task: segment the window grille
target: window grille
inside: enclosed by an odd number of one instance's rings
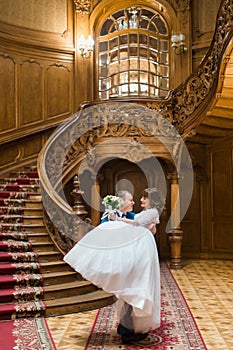
[[[117,97],[166,97],[169,89],[169,46],[168,31],[166,23],[164,19],[159,13],[146,9],[133,7],[120,10],[112,14],[106,20],[101,28],[98,52],[98,89],[99,99],[107,99]]]

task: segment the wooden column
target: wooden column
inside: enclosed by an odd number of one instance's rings
[[[73,222],[74,224],[72,241],[75,243],[79,241],[88,231],[89,230],[88,223],[87,214],[88,214],[83,204],[83,202],[82,197],[84,192],[80,189],[80,183],[77,174],[74,178],[73,185],[73,189],[71,192],[72,197],[73,196],[74,200],[74,204],[72,208],[75,215],[74,214]]]
[[[100,222],[100,183],[102,180],[103,179],[102,176],[98,175],[97,177],[93,177],[92,180],[93,180],[91,194],[91,204],[92,202],[91,211],[91,219],[93,226],[97,226]]]
[[[181,251],[183,235],[183,232],[180,227],[180,197],[179,190],[178,175],[175,173],[169,175],[169,179],[171,183],[171,225],[172,229],[169,233],[170,255],[171,260],[170,263],[170,268],[175,269],[181,269],[182,267],[181,256]]]

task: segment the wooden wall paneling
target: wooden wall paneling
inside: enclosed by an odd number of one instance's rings
[[[200,216],[200,241],[201,239],[200,245],[201,243],[200,250],[200,257],[204,258],[208,258],[211,242],[210,231],[211,233],[211,210],[210,191],[211,193],[210,186],[210,180],[208,176],[206,175],[199,175],[197,181],[198,179],[199,185],[199,194]]]
[[[70,115],[72,112],[73,98],[72,100],[73,92],[72,70],[67,65],[60,63],[54,63],[48,67],[47,72],[47,117],[48,119],[60,116]]]
[[[232,253],[233,255],[233,227],[232,229],[233,222],[228,222],[225,220],[220,220],[218,223],[215,219],[215,221],[213,224],[212,248],[213,252],[220,253]]]
[[[73,0],[58,0],[42,1],[32,0],[28,1],[22,0],[11,0],[7,1],[0,1],[0,36],[4,37],[6,41],[13,41],[21,44],[23,42],[27,45],[36,47],[58,49],[64,51],[69,50],[73,50]]]
[[[0,108],[1,113],[0,124],[0,132],[1,138],[0,143],[8,142],[42,130],[54,125],[54,123],[58,124],[75,112],[74,107],[74,80],[73,71],[74,59],[73,54],[67,54],[53,53],[49,51],[41,52],[29,48],[25,49],[17,47],[11,47],[1,56],[0,63],[0,69],[3,73],[0,78],[1,80]],[[4,114],[7,118],[7,122],[4,122]],[[5,70],[5,61],[7,61]]]
[[[194,180],[193,193],[190,204],[186,213],[181,223],[181,228],[183,231],[182,254],[182,256],[195,257],[199,257],[201,248],[200,244],[201,240],[200,223],[200,209],[199,204],[200,196],[199,198],[200,193],[199,184],[197,180],[197,175],[195,172],[194,176]],[[185,196],[185,192],[180,194],[181,205],[186,202]]]
[[[233,253],[233,160],[232,152],[233,152],[232,142],[230,143],[221,144],[218,149],[216,147],[210,152],[211,162],[211,202],[212,206],[211,231],[210,230],[211,238],[211,253],[218,256],[222,253],[226,254]]]
[[[212,179],[212,188],[211,192],[212,194],[212,219],[214,220],[223,216],[228,217],[232,217],[233,212],[232,210],[233,206],[232,189],[232,160],[231,156],[232,150],[230,149],[222,149],[213,151],[211,155],[212,165],[211,173]]]
[[[198,45],[201,47],[208,46],[207,42],[209,42],[212,40],[213,34],[215,27],[215,18],[217,17],[217,13],[221,2],[221,0],[207,0],[203,1],[195,0],[191,0],[192,12],[192,27],[193,31],[192,40],[194,45]]]
[[[11,0],[4,4],[0,3],[0,130],[0,143],[9,142],[57,125],[74,112],[74,86],[73,67],[74,63],[73,20],[73,0],[54,0],[44,3],[32,0],[29,5],[23,0],[16,1]],[[48,69],[53,66],[54,71],[52,78],[48,81],[51,75]]]
[[[212,39],[215,27],[215,18],[217,17],[217,13],[221,2],[221,0],[208,0],[202,1],[196,0],[191,0],[192,25],[192,70],[195,71],[199,65],[201,61],[205,55],[208,49]]]
[[[18,147],[14,144],[13,146],[10,142],[9,144],[7,144],[0,146],[1,155],[0,160],[0,169],[3,169],[1,170],[8,168],[8,166],[14,163],[15,165],[16,160],[20,158],[21,153],[19,147]]]
[[[1,52],[0,57],[0,134],[6,131],[9,131],[17,127],[16,104],[16,62],[14,58],[7,54]]]
[[[31,60],[27,59],[28,60],[23,60],[20,64],[18,80],[19,88],[19,110],[20,120],[19,127],[28,125],[33,124],[40,121],[43,121],[44,117],[43,107],[44,105],[44,68],[41,63],[32,59]]]
[[[42,134],[36,134],[22,139],[17,142],[10,142],[1,146],[0,147],[1,156],[0,159],[0,176],[4,176],[9,173],[12,169],[20,167],[28,164],[35,163],[39,153],[44,143],[44,139]]]

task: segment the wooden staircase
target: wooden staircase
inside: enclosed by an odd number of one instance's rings
[[[1,210],[0,223],[0,227],[4,227],[4,232],[8,232],[13,224],[15,228],[20,227],[21,231],[27,233],[28,241],[31,245],[32,251],[37,254],[37,260],[40,265],[39,273],[43,276],[43,281],[42,286],[44,290],[42,300],[46,306],[40,316],[52,316],[96,309],[111,304],[114,300],[113,295],[106,293],[84,279],[70,267],[67,263],[63,261],[63,256],[53,243],[47,231],[43,221],[42,206],[40,190],[38,183],[31,192],[25,185],[23,190],[27,197],[21,204],[19,199],[13,199],[9,200],[8,209]],[[26,175],[21,173],[12,174],[13,178],[0,180],[0,194],[7,189],[7,184],[14,183],[14,179]],[[0,259],[0,268],[6,266],[6,263]],[[20,215],[20,207],[23,211],[23,215]],[[25,301],[18,301],[20,305]],[[2,273],[7,274],[7,269]],[[12,214],[15,210],[18,214]],[[0,301],[0,306],[4,304]],[[13,209],[18,207],[18,210]]]

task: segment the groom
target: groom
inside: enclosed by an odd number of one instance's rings
[[[135,202],[133,201],[133,197],[131,193],[130,192],[125,190],[122,190],[117,193],[117,195],[120,199],[121,197],[121,204],[119,208],[120,209],[116,211],[116,215],[119,217],[124,217],[128,219],[134,219],[135,214],[136,213],[132,212]],[[101,221],[101,223],[105,222],[109,220],[108,216],[105,216]]]

